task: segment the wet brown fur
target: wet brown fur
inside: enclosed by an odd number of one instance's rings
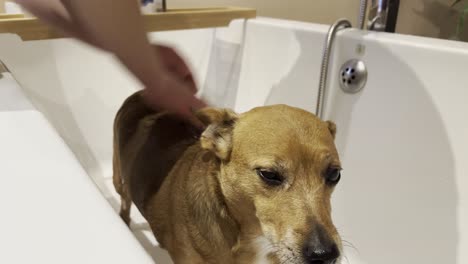
[[[333,141],[336,130],[334,123],[322,121],[306,111],[283,105],[260,107],[240,115],[225,109],[205,108],[196,114],[208,127],[202,134],[189,124],[169,114],[155,112],[146,107],[139,93],[135,93],[126,100],[117,114],[114,125],[114,149],[113,164],[115,189],[121,196],[121,217],[128,224],[132,201],[149,223],[158,241],[170,254],[175,263],[257,263],[261,255],[258,238],[266,238],[275,250],[267,252],[268,263],[285,263],[284,258],[289,258],[289,263],[303,263],[298,253],[308,234],[319,224],[324,227],[327,233],[340,245],[340,239],[331,220],[330,196],[334,188],[327,185],[321,175],[328,165],[340,166],[338,157]],[[286,183],[280,187],[267,186],[255,173],[258,168],[276,169],[284,174]]]

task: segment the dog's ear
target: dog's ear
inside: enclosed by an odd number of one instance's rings
[[[228,160],[229,158],[232,146],[232,133],[234,125],[238,118],[238,115],[234,112],[227,109],[211,108],[207,107],[200,110],[195,114],[207,127],[201,136],[200,140],[202,148],[212,151],[215,154],[222,160]]]
[[[336,124],[334,122],[330,121],[326,121],[327,127],[328,125],[328,130],[329,130],[333,138],[334,139],[335,139],[337,128],[336,129]]]

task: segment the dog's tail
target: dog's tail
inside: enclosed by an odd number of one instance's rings
[[[155,112],[147,106],[143,101],[142,94],[142,90],[133,94],[126,99],[117,113],[114,121],[113,134],[113,184],[116,191],[121,197],[121,209],[120,214],[123,220],[128,224],[131,221],[129,216],[131,203],[131,195],[129,191],[128,184],[124,184],[125,178],[123,174],[121,159],[121,151],[130,140],[138,128],[139,121],[146,116],[153,114]]]

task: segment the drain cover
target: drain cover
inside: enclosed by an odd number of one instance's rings
[[[360,91],[365,85],[367,80],[367,70],[365,65],[363,61],[354,59],[348,61],[341,67],[340,71],[339,82],[341,87],[344,92],[349,93],[356,93]]]

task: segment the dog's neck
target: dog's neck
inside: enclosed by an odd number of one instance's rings
[[[214,253],[219,256],[220,251],[226,251],[225,254],[230,254],[233,247],[238,243],[239,237],[239,225],[231,215],[225,203],[219,180],[219,176],[221,163],[215,155],[196,146],[194,151],[197,152],[194,164],[201,164],[198,166],[194,166],[195,173],[189,173],[189,177],[187,185],[186,203],[189,210],[186,216],[189,223],[189,228],[194,229],[190,233],[198,235],[194,242],[195,242],[198,251],[206,257]]]
[[[184,216],[185,225],[191,240],[191,245],[207,263],[253,263],[257,257],[259,248],[256,246],[256,242],[261,235],[261,229],[257,218],[253,216],[255,210],[249,207],[247,201],[228,201],[220,183],[222,166],[221,162],[213,153],[203,150],[196,144],[187,150],[185,161],[192,160],[192,164],[187,167],[191,172],[185,174],[185,196],[184,200],[187,210]]]

